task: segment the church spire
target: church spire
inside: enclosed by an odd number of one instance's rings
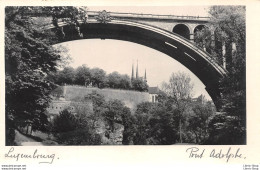
[[[134,79],[134,62],[132,65],[132,70],[131,81],[135,80]]]
[[[136,74],[136,79],[140,78],[139,77],[138,70],[138,59],[137,61]]]

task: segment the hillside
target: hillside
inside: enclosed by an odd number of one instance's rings
[[[82,99],[87,95],[92,93],[94,91],[99,94],[103,95],[107,101],[110,100],[117,99],[125,103],[126,106],[132,109],[134,109],[136,105],[142,102],[149,101],[149,93],[147,92],[141,92],[128,90],[110,89],[105,89],[93,88],[81,86],[63,86],[63,92],[66,100],[71,101],[78,101]]]

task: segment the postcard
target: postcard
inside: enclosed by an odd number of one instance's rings
[[[125,3],[113,1],[102,2],[72,1],[23,1],[1,2],[1,30],[1,96],[1,111],[0,170],[63,169],[134,169],[156,169],[160,168],[185,169],[231,169],[258,170],[260,165],[260,126],[257,108],[259,101],[259,60],[258,53],[260,25],[258,17],[260,6],[258,1],[205,2],[177,1],[148,2],[126,1]]]

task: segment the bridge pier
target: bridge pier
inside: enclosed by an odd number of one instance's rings
[[[223,42],[222,45],[222,58],[223,64],[223,68],[226,69],[226,49],[225,42]]]
[[[194,33],[190,34],[190,41],[193,42],[194,42],[194,34],[192,34]]]
[[[220,91],[218,86],[220,85],[216,83],[217,84],[212,84],[205,87],[205,89],[211,97],[213,102],[214,102],[215,106],[216,106],[216,110],[219,111],[221,108],[221,106],[219,102],[218,102],[220,98]]]

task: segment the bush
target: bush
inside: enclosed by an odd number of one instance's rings
[[[66,108],[65,110],[61,111],[59,115],[54,119],[53,125],[54,131],[59,133],[60,132],[66,132],[71,131],[76,129],[77,121],[75,116],[70,113]]]
[[[54,131],[56,134],[57,139],[60,144],[69,145],[97,145],[101,144],[101,138],[94,130],[90,129],[89,125],[85,118],[87,118],[86,117],[80,114],[72,115],[69,111],[65,109],[65,110],[61,111],[59,115],[55,118],[53,123]]]
[[[165,105],[146,102],[142,103],[137,106],[136,114],[134,116],[134,122],[132,126],[135,126],[131,129],[134,129],[133,142],[134,144],[143,145],[149,144],[150,145],[165,145],[174,144],[178,137],[176,128],[177,129],[178,129],[176,121],[174,115],[171,111],[167,111],[166,107],[164,106]]]
[[[6,126],[6,129],[5,134],[6,132],[5,136],[6,140],[5,143],[6,141],[6,146],[12,146],[16,144],[14,143],[15,137],[15,128],[12,120],[8,118],[7,119],[8,124],[7,122]]]
[[[59,143],[67,145],[100,145],[101,143],[101,139],[100,135],[96,134],[95,132],[90,130],[86,128],[84,129],[77,129],[73,131],[65,132],[58,134],[57,138],[59,142]]]
[[[225,113],[219,113],[218,115],[217,113],[209,123],[209,135],[210,133],[209,140],[204,144],[219,145],[239,145],[244,144],[246,143],[245,138],[246,140],[246,131],[245,127],[241,126],[241,120],[236,116],[230,116]]]

